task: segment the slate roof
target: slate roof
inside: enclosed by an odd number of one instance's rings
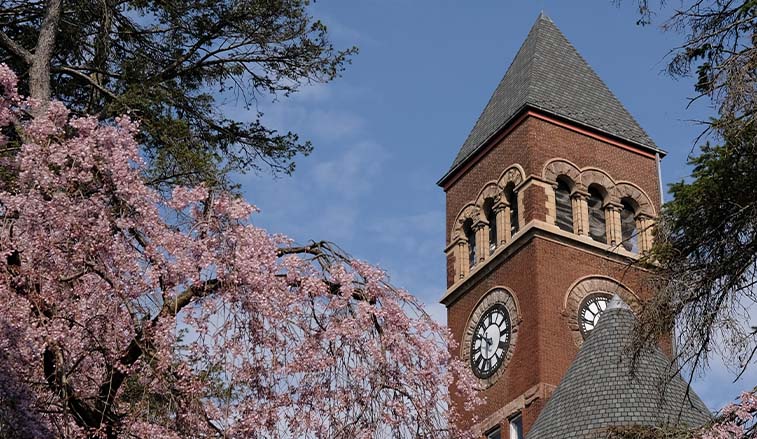
[[[663,425],[677,425],[698,426],[710,419],[710,412],[692,389],[686,394],[687,384],[677,375],[669,381],[672,375],[667,357],[657,348],[648,350],[639,360],[633,377],[629,372],[630,360],[625,350],[631,341],[635,317],[627,306],[616,296],[601,316],[596,327],[584,342],[562,381],[555,390],[525,439],[586,439],[600,437],[608,426],[636,425],[656,426]]]
[[[527,37],[460,150],[445,178],[524,108],[531,107],[557,115],[651,149],[658,150],[655,144],[550,19],[542,13],[532,27]]]

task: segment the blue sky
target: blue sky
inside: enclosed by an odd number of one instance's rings
[[[299,242],[324,239],[336,242],[354,256],[381,266],[389,273],[393,283],[412,292],[427,305],[427,310],[440,321],[446,320],[443,306],[437,303],[445,288],[444,237],[444,192],[434,184],[444,174],[541,10],[547,13],[657,144],[670,153],[663,162],[663,179],[666,184],[687,176],[686,157],[701,128],[691,121],[705,119],[711,110],[704,101],[687,110],[687,100],[693,93],[690,79],[675,80],[664,74],[668,51],[680,42],[680,35],[661,32],[658,26],[637,27],[631,0],[617,7],[610,0],[584,1],[480,1],[476,2],[372,0],[317,2],[311,11],[325,22],[337,47],[359,46],[360,52],[341,78],[329,84],[309,86],[288,99],[259,103],[267,124],[282,130],[291,130],[312,141],[316,150],[307,158],[300,158],[294,176],[274,179],[268,174],[240,176],[246,198],[262,210],[253,221],[273,232],[285,233]],[[732,375],[721,365],[714,365],[710,373],[694,385],[710,408],[720,407],[740,389],[757,381],[756,368],[739,383],[731,385]]]

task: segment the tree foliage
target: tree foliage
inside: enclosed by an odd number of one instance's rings
[[[684,44],[673,50],[668,72],[676,76],[695,75],[695,91],[717,103],[718,114],[708,125],[699,154],[690,156],[691,177],[670,186],[672,200],[665,205],[657,226],[656,243],[651,256],[658,268],[656,294],[641,319],[641,341],[650,342],[677,329],[679,358],[694,369],[706,366],[709,352],[719,352],[742,370],[753,362],[757,343],[755,330],[749,326],[748,308],[757,301],[757,193],[754,189],[757,182],[757,122],[755,118],[757,82],[757,0],[697,0],[683,2],[664,25],[665,29],[679,31],[685,35]],[[652,2],[642,0],[638,2],[642,22],[649,22],[654,12]]]
[[[464,364],[450,355],[450,335],[430,318],[411,295],[391,287],[380,270],[344,255],[325,242],[295,248],[286,237],[270,234],[248,222],[255,208],[229,193],[201,186],[177,186],[168,197],[144,184],[135,122],[125,116],[104,124],[94,117],[73,117],[62,103],[53,101],[43,109],[17,95],[14,73],[0,64],[0,148],[14,138],[22,146],[7,162],[17,177],[0,188],[0,265],[0,436],[10,438],[136,438],[377,437],[452,437],[456,416],[448,389],[468,406],[477,402],[474,381]]]
[[[757,63],[757,0],[685,0],[677,4],[672,16],[663,23],[663,29],[681,33],[685,38],[681,45],[671,50],[671,60],[668,65],[668,72],[674,76],[695,76],[694,88],[701,96],[711,98],[718,106],[719,124],[734,123],[754,118],[757,94],[755,70]],[[666,5],[666,1],[637,0],[640,16],[640,23],[650,23],[655,13],[655,5]]]
[[[642,320],[643,335],[647,341],[676,330],[678,341],[678,354],[681,361],[695,369],[707,365],[708,354],[718,352],[740,371],[754,364],[754,357],[757,346],[757,332],[749,324],[749,310],[757,301],[757,214],[757,126],[729,123],[723,130],[723,145],[704,145],[699,155],[690,159],[692,168],[691,181],[674,183],[670,188],[673,199],[666,205],[660,218],[652,257],[658,261],[658,284],[652,302],[646,307]]]
[[[326,27],[308,14],[308,0],[168,0],[0,0],[0,62],[5,62],[21,74],[20,91],[44,103],[53,98],[65,103],[76,115],[90,114],[107,121],[125,113],[140,123],[139,140],[149,164],[149,179],[155,185],[166,187],[174,184],[203,182],[210,185],[226,184],[225,175],[231,171],[246,171],[268,166],[276,172],[292,172],[296,155],[310,153],[311,143],[300,141],[295,133],[280,133],[264,125],[256,102],[261,98],[269,99],[295,92],[304,83],[329,81],[339,74],[356,49],[336,50],[329,41]],[[229,100],[242,104],[244,110],[237,116],[230,116],[220,105]]]
[[[756,364],[757,328],[750,326],[750,316],[757,308],[757,137],[757,49],[757,0],[685,0],[674,5],[673,15],[662,24],[665,30],[679,32],[684,36],[683,45],[672,49],[668,73],[675,77],[694,77],[695,99],[710,99],[717,112],[695,144],[688,162],[692,170],[689,178],[671,185],[670,189],[673,199],[664,206],[656,228],[655,246],[649,257],[656,272],[654,279],[654,297],[644,308],[639,324],[637,348],[674,333],[677,338],[677,358],[680,368],[688,367],[692,375],[706,367],[712,354],[717,353],[741,373]],[[701,429],[688,431],[672,431],[668,429],[619,429],[617,437],[640,438],[755,438],[755,399],[753,390],[743,393],[738,404],[723,408],[713,423]],[[666,1],[637,0],[641,24],[651,23],[658,6]]]

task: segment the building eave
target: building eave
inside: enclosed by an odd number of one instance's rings
[[[666,151],[653,145],[646,145],[581,122],[552,111],[530,104],[526,104],[519,109],[503,126],[491,135],[467,156],[449,170],[435,183],[446,191],[452,183],[470,167],[477,162],[508,133],[521,124],[529,116],[548,116],[542,120],[556,122],[563,127],[579,133],[616,146],[638,152],[647,153],[651,158],[659,154],[660,159],[667,155]]]

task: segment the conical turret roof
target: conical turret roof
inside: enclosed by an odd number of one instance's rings
[[[626,350],[632,341],[635,318],[631,310],[616,296],[603,313],[596,327],[582,345],[575,359],[561,382],[557,387],[526,437],[528,439],[585,439],[601,437],[601,433],[611,426],[643,425],[648,426],[675,425],[698,426],[710,419],[710,412],[700,399],[677,374],[673,377],[669,359],[656,347],[642,353],[631,374],[631,360]]]
[[[457,155],[448,174],[465,161],[524,108],[531,107],[562,117],[653,150],[658,150],[655,144],[551,20],[542,13],[532,27],[527,37]]]

